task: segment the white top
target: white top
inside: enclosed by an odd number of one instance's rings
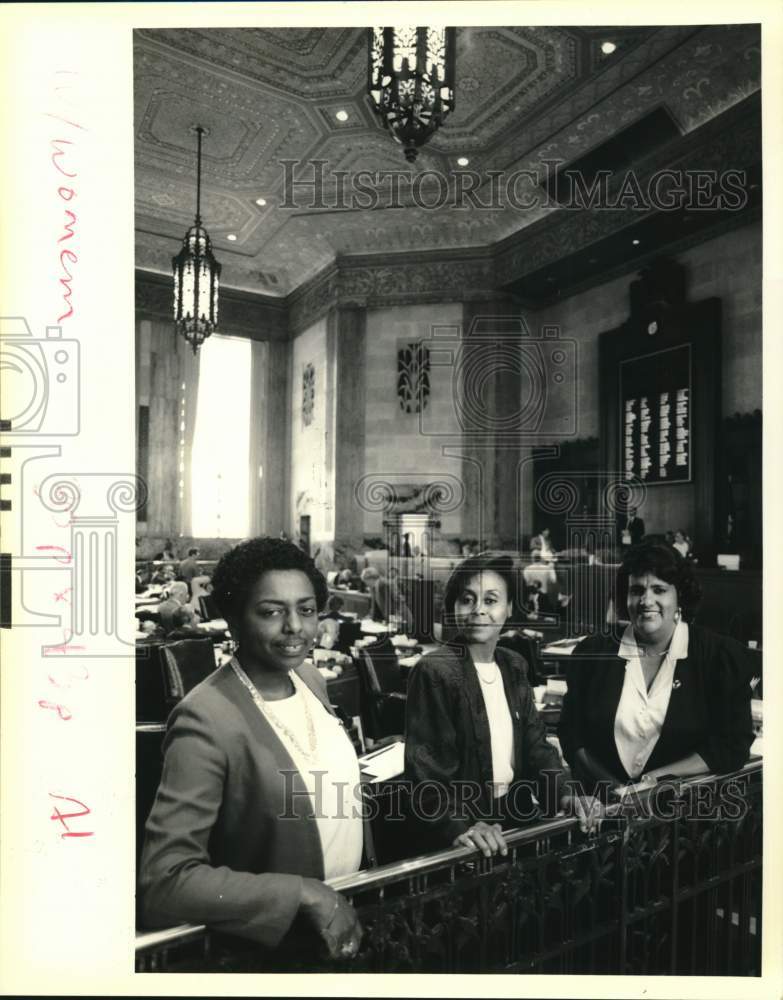
[[[363,845],[363,832],[359,764],[351,741],[338,719],[330,714],[309,688],[293,670],[290,674],[296,692],[286,699],[271,701],[263,700],[263,708],[256,703],[271,725],[295,764],[309,793],[321,843],[326,879],[357,872],[360,868]],[[308,714],[314,735],[314,752],[310,755]],[[295,743],[285,728],[296,738]]]
[[[617,655],[626,660],[624,683],[615,718],[614,735],[619,757],[628,775],[634,779],[640,776],[657,743],[668,708],[677,660],[688,656],[689,631],[686,622],[679,622],[675,627],[669,648],[648,692],[643,673],[639,648],[630,625],[625,629]]]
[[[493,770],[493,796],[498,798],[506,794],[514,776],[513,765],[513,727],[510,710],[507,702],[500,668],[496,662],[476,662],[474,664],[478,676],[487,714],[490,732]]]

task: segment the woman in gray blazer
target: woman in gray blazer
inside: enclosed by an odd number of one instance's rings
[[[352,957],[358,950],[362,931],[352,906],[322,880],[356,871],[361,865],[363,836],[358,764],[351,742],[331,710],[320,673],[303,662],[315,638],[319,613],[327,599],[326,582],[309,557],[289,541],[260,537],[238,545],[222,558],[213,575],[214,596],[237,644],[236,656],[194,689],[174,709],[169,719],[162,779],[147,825],[139,879],[142,918],[146,926],[159,927],[185,922],[198,923],[275,948],[302,922],[317,933],[331,957]]]

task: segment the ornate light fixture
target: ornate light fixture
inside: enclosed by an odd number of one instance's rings
[[[174,282],[174,312],[175,328],[191,345],[195,354],[205,339],[215,331],[217,325],[219,278],[221,269],[212,252],[210,239],[201,222],[200,211],[201,177],[201,156],[202,136],[208,133],[201,125],[192,129],[198,136],[196,216],[194,225],[187,231],[179,254],[172,258]]]
[[[417,156],[418,148],[427,142],[454,108],[456,29],[424,27],[369,28],[369,90],[376,112],[397,141],[404,145],[406,161],[413,162]]]

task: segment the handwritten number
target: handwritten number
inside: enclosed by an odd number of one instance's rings
[[[56,704],[43,700],[39,700],[38,703],[39,707],[56,711],[60,719],[64,721],[68,721],[72,718],[72,714],[68,708],[60,703]]]
[[[71,831],[66,821],[88,815],[90,814],[90,808],[78,799],[49,792],[49,797],[73,803],[80,807],[82,811],[72,812],[61,812],[57,806],[54,806],[54,811],[50,817],[50,820],[56,820],[61,823],[66,832],[61,833],[61,838],[72,837],[85,837],[94,835],[92,831]]]

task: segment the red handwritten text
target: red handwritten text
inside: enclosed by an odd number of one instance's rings
[[[66,831],[61,834],[61,838],[76,837],[88,837],[93,836],[93,831],[72,831],[66,821],[89,815],[91,811],[85,804],[78,799],[49,792],[50,797],[61,800],[73,803],[80,807],[80,811],[65,813],[60,811],[58,807],[54,805],[54,811],[49,819],[59,821]]]

